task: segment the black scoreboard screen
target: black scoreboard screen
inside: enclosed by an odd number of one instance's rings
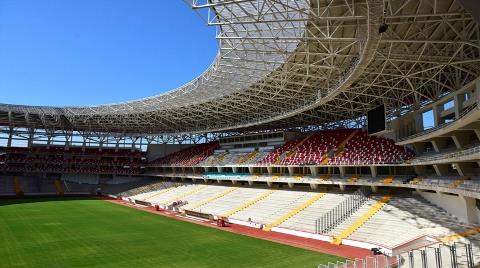
[[[373,134],[378,132],[383,131],[386,129],[385,105],[380,105],[370,110],[367,114],[368,134]]]

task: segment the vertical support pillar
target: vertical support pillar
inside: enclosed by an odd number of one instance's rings
[[[448,165],[444,164],[436,164],[438,165],[433,165],[435,171],[437,175],[438,176],[444,176],[448,174]]]
[[[310,168],[310,171],[311,175],[316,177],[318,175],[317,168],[318,167],[312,166],[308,167]]]
[[[415,133],[422,132],[424,130],[423,123],[423,118],[421,114],[419,112],[418,116],[415,116]]]
[[[339,166],[340,177],[343,178],[345,178],[345,167],[343,166]]]
[[[28,142],[27,140],[28,147],[31,147],[33,144],[34,134],[34,130],[35,129],[31,128],[28,131]]]
[[[135,149],[135,145],[136,143],[139,138],[137,137],[132,137],[130,138],[132,142],[131,147],[131,151],[132,153]]]
[[[425,152],[425,142],[415,142],[417,143],[413,143],[414,150],[415,150],[417,154],[421,154]]]
[[[446,147],[447,141],[448,138],[435,138],[431,140],[432,145],[435,151],[435,152],[439,152]]]
[[[13,134],[13,127],[9,127],[9,132],[8,136],[7,147],[11,147],[12,146]],[[9,113],[10,115],[10,112]]]
[[[460,176],[464,176],[466,175],[465,172],[466,170],[463,169],[463,167],[462,163],[455,163],[453,164],[456,170]]]
[[[480,105],[480,81],[478,78],[475,85],[476,90],[475,91],[475,101],[477,102],[477,110],[479,106],[478,105]]]
[[[433,112],[434,126],[435,127],[443,123],[442,121],[441,114],[444,109],[443,110],[443,105],[437,105],[439,104],[435,105],[434,104],[432,111]]]
[[[288,171],[290,176],[293,176],[294,174],[294,167],[288,166]]]
[[[426,175],[427,171],[427,170],[426,166],[413,166],[414,170],[417,176],[418,175]]]
[[[479,222],[479,213],[477,208],[476,207],[476,199],[471,197],[463,196],[458,196],[464,200],[462,200],[465,207],[465,219],[467,223],[472,224],[478,224]]]
[[[370,167],[372,178],[376,178],[377,176],[377,167],[375,166],[370,166]]]
[[[470,143],[469,140],[469,136],[467,132],[461,132],[457,131],[456,133],[452,135],[452,138],[457,148],[458,149],[462,149],[462,148]]]
[[[474,129],[474,131],[478,140],[480,140],[480,129]]]
[[[104,143],[104,137],[101,137],[99,143],[99,151],[102,152],[103,151]]]
[[[138,144],[138,148],[141,150],[142,149],[143,141],[143,137],[140,137],[140,144]],[[135,147],[133,147],[132,150],[132,152],[135,151]]]
[[[50,131],[46,131],[47,140],[47,144],[46,148],[49,149],[52,142],[52,136],[53,136],[51,132]]]
[[[455,118],[457,119],[459,118],[461,113],[463,109],[463,104],[465,100],[465,95],[462,93],[458,94],[455,94],[454,98],[454,102]]]

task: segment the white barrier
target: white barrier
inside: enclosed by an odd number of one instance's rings
[[[262,229],[263,225],[259,223],[243,221],[229,218],[228,221],[229,222],[231,223],[240,225],[254,228],[258,229]]]

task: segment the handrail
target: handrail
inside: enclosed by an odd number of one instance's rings
[[[334,263],[330,262],[326,264],[319,264],[316,268],[335,268],[358,267],[440,267],[438,260],[445,259],[450,261],[443,263],[441,267],[449,268],[464,267],[477,267],[479,261],[474,258],[475,249],[470,242],[466,243],[458,242],[447,244],[439,244],[427,246],[401,253],[402,254],[392,256],[391,253],[384,252],[380,249],[377,249],[381,252],[386,254],[382,255],[366,256],[363,258],[357,258],[353,260],[338,261]],[[464,254],[458,254],[458,252],[462,252]],[[368,265],[370,262],[372,266]]]
[[[472,148],[471,148],[459,151],[448,153],[431,155],[427,156],[421,156],[410,160],[410,163],[426,162],[440,160],[459,157],[466,156],[477,153],[480,153],[480,145],[477,146]]]
[[[362,187],[355,192],[336,206],[328,211],[315,221],[316,231],[317,234],[321,234],[326,233],[332,230],[337,226],[344,221],[355,212],[368,200],[368,196],[370,193],[370,188],[366,187]]]
[[[467,107],[460,113],[459,117],[449,122],[447,122],[443,123],[431,128],[422,131],[412,135],[406,137],[400,138],[399,139],[400,142],[403,141],[412,139],[431,133],[435,131],[446,127],[456,122],[460,119],[464,117],[472,111],[478,106],[477,103],[475,103]]]

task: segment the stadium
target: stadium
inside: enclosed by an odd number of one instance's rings
[[[480,267],[480,2],[473,0],[191,0],[185,2],[215,30],[219,49],[214,60],[201,75],[180,87],[150,97],[112,104],[85,106],[33,106],[20,103],[0,105],[0,267],[376,267],[437,268]]]

